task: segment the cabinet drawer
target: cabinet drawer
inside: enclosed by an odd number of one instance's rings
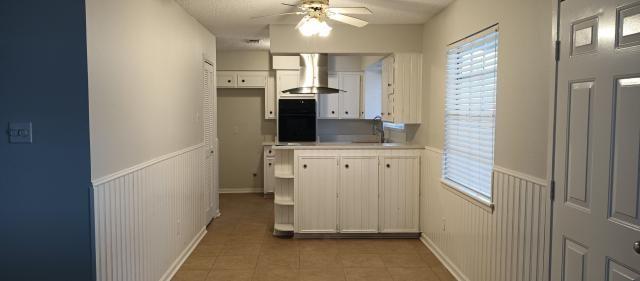
[[[225,72],[219,71],[217,74],[217,87],[222,88],[233,88],[237,87],[236,78],[236,74],[231,72]]]
[[[248,72],[244,73],[238,73],[237,78],[237,83],[238,87],[245,88],[262,88],[266,87],[266,82],[267,78],[266,73],[261,73]]]

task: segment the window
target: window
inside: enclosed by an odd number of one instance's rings
[[[450,185],[466,193],[491,201],[491,190],[494,150],[495,115],[496,111],[496,93],[498,50],[498,32],[496,26],[455,44],[451,47],[447,54],[447,75],[445,113],[445,136],[443,170],[443,180]]]

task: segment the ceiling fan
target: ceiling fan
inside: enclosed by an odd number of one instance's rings
[[[307,36],[312,36],[317,35],[323,37],[328,36],[332,29],[327,23],[327,19],[329,19],[358,27],[365,27],[369,22],[356,18],[344,14],[372,14],[372,11],[365,7],[330,7],[329,0],[302,0],[300,4],[296,5],[284,3],[280,4],[287,6],[295,7],[300,11],[257,17],[253,19],[257,18],[286,15],[304,15],[295,28],[299,30],[302,35]]]

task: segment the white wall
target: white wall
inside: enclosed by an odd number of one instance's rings
[[[92,178],[96,179],[133,166],[146,161],[203,142],[202,101],[202,70],[203,56],[213,61],[215,57],[215,37],[172,0],[141,0],[137,1],[119,0],[102,1],[98,0],[86,0],[86,8],[91,138]]]
[[[95,230],[96,280],[169,280],[204,234],[208,219],[206,210],[210,205],[212,187],[206,185],[204,159],[206,149],[203,144],[203,59],[215,61],[215,37],[172,0],[86,0],[86,14],[91,152]]]
[[[282,53],[302,53],[309,52],[332,53],[347,53],[351,54],[358,53],[383,54],[395,52],[420,52],[422,49],[422,25],[368,25],[362,28],[357,28],[340,24],[334,24],[332,32],[330,36],[325,38],[319,37],[304,37],[295,29],[295,25],[270,25],[269,32],[271,39],[270,51],[275,54]]]
[[[444,111],[446,55],[447,45],[499,22],[500,33],[498,74],[497,107],[495,155],[495,164],[501,166],[542,178],[546,176],[549,93],[552,88],[552,75],[553,71],[551,1],[527,0],[520,1],[496,0],[475,1],[471,0],[458,0],[452,4],[424,25],[423,43],[424,65],[423,87],[426,96],[423,100],[424,123],[418,130],[415,142],[442,149],[444,140]]]
[[[423,37],[424,75],[423,124],[416,128],[411,141],[427,145],[423,160],[421,203],[421,228],[423,239],[460,280],[546,280],[547,268],[550,199],[546,181],[549,121],[549,100],[553,76],[552,1],[526,0],[519,1],[499,0],[457,0],[425,24]],[[498,71],[496,136],[493,181],[494,211],[487,210],[474,201],[440,184],[444,132],[444,111],[447,45],[499,22],[500,36]]]
[[[218,89],[218,110],[219,121],[218,125],[220,153],[220,187],[223,192],[238,192],[252,190],[262,192],[263,184],[263,149],[262,142],[266,140],[274,140],[276,132],[276,120],[264,120],[264,89]]]
[[[266,71],[271,69],[271,56],[269,51],[219,51],[217,54],[217,70],[242,71]]]

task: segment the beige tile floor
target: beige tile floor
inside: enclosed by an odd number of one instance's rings
[[[214,221],[208,228],[208,233],[177,273],[172,280],[181,281],[277,280],[324,281],[388,280],[403,281],[433,281],[456,280],[418,239],[303,239],[277,238],[272,236],[273,214],[272,199],[265,199],[259,194],[247,194],[245,195],[221,195],[220,200],[222,216]]]

